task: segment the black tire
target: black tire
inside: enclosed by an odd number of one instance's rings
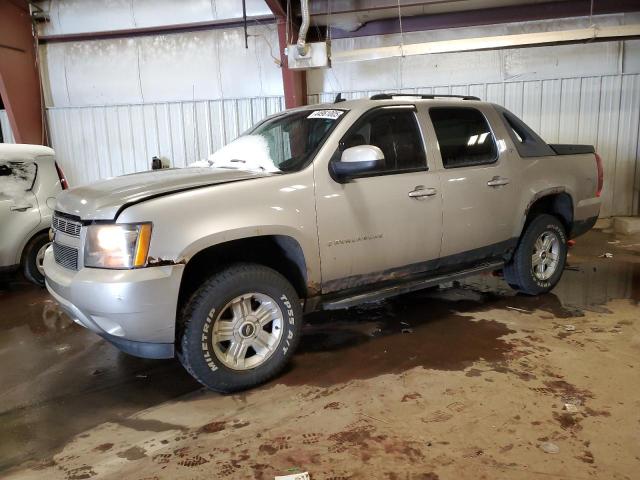
[[[555,216],[543,214],[536,217],[529,223],[520,239],[519,244],[511,260],[504,268],[504,278],[512,288],[528,295],[537,295],[548,292],[555,287],[562,275],[566,261],[567,247],[567,238],[564,226]],[[554,234],[559,241],[558,263],[552,275],[547,279],[542,280],[534,273],[532,257],[534,253],[534,246],[537,239],[545,232]]]
[[[198,381],[211,390],[226,393],[247,389],[263,383],[277,375],[291,358],[300,340],[302,324],[302,310],[299,299],[294,288],[282,275],[271,269],[257,264],[239,263],[230,266],[210,277],[192,296],[185,306],[178,329],[177,348],[177,355],[185,369]],[[216,354],[212,341],[214,327],[218,320],[209,314],[213,311],[223,313],[222,309],[239,296],[254,292],[265,295],[275,301],[282,315],[282,332],[270,356],[259,365],[245,370],[232,369],[225,365]]]
[[[30,281],[35,284],[44,287],[45,283],[45,278],[38,268],[38,251],[50,243],[48,233],[40,233],[31,239],[25,247],[23,254],[23,258],[22,263],[24,276]]]

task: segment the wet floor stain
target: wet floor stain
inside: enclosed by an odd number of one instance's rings
[[[488,361],[501,361],[505,359],[505,354],[513,347],[500,337],[512,332],[503,323],[487,320],[475,321],[470,317],[439,309],[434,305],[430,306],[428,315],[420,304],[408,306],[403,305],[397,315],[387,315],[373,326],[363,324],[358,329],[358,318],[363,318],[363,313],[357,310],[337,314],[331,324],[323,324],[314,329],[312,324],[302,339],[299,351],[285,373],[274,382],[290,385],[306,384],[324,387],[357,379],[362,379],[389,373],[398,373],[418,366],[442,370],[461,370],[482,358]],[[402,334],[398,318],[411,325],[412,334]],[[367,332],[367,327],[374,329],[372,334]]]
[[[183,426],[155,420],[132,418],[123,418],[118,421],[119,424],[137,431],[142,431],[163,432],[173,430],[186,430]]]
[[[226,422],[224,421],[216,421],[209,423],[200,428],[200,432],[203,433],[215,433],[224,430],[226,427]]]
[[[103,443],[94,448],[94,452],[95,451],[102,453],[109,451],[114,445],[113,443]]]
[[[399,373],[415,367],[442,370],[464,370],[468,377],[482,376],[484,372],[472,366],[480,359],[493,363],[493,371],[512,373],[503,366],[515,348],[533,348],[534,339],[515,345],[504,339],[512,331],[502,323],[490,320],[476,320],[473,315],[493,309],[513,310],[514,315],[542,311],[544,320],[558,323],[558,332],[571,341],[571,333],[562,329],[586,311],[607,314],[606,302],[619,298],[640,301],[640,264],[633,255],[615,251],[613,259],[599,258],[611,237],[594,232],[580,239],[561,282],[552,293],[536,297],[517,296],[500,277],[485,275],[376,304],[335,312],[321,312],[308,316],[299,351],[284,373],[270,384],[332,386],[352,380],[369,378],[388,373]],[[169,423],[126,418],[131,414],[201,388],[176,361],[153,361],[127,356],[93,334],[73,323],[59,310],[46,291],[21,282],[0,286],[0,362],[11,367],[0,369],[0,439],[0,471],[31,458],[42,458],[52,454],[75,435],[103,422],[112,421],[134,429],[158,432],[182,428]],[[588,392],[575,392],[564,384],[544,386],[556,397],[577,396],[588,398]],[[343,407],[339,402],[330,402],[323,408],[337,411]],[[453,413],[443,411],[431,414],[433,422]],[[92,472],[89,468],[69,473],[79,478]],[[201,460],[185,456],[184,464],[197,465]],[[526,382],[527,372],[515,372]],[[566,421],[561,416],[553,422]],[[419,401],[408,397],[405,402]],[[593,411],[593,415],[608,414]]]
[[[134,446],[126,450],[117,453],[117,457],[124,458],[130,461],[133,461],[141,459],[147,456],[145,449],[137,446]]]

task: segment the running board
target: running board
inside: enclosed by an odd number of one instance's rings
[[[337,299],[322,302],[321,309],[326,310],[333,310],[349,308],[364,303],[378,301],[391,297],[422,289],[485,272],[498,270],[504,266],[504,262],[499,262],[487,263],[462,271],[409,281]]]

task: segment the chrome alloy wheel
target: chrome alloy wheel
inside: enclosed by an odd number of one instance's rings
[[[552,277],[556,271],[559,263],[560,247],[560,241],[556,233],[549,231],[545,231],[539,235],[534,244],[534,249],[532,257],[532,269],[535,276],[538,280],[545,281]]]
[[[49,242],[45,244],[38,250],[38,251],[36,255],[36,267],[41,276],[45,276],[43,264],[46,249],[52,244]]]
[[[235,298],[222,308],[214,322],[211,339],[214,353],[219,360],[230,369],[239,370],[246,370],[254,368],[265,362],[275,351],[279,345],[283,329],[283,314],[277,302],[267,295],[259,293],[247,293]],[[216,314],[213,309],[209,314],[210,319]]]

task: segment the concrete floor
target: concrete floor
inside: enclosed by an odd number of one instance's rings
[[[269,478],[299,470],[309,471],[312,479],[478,479],[585,478],[640,479],[640,323],[637,303],[640,298],[640,237],[623,237],[596,230],[581,238],[571,251],[568,268],[555,292],[536,298],[516,296],[501,279],[486,275],[453,285],[347,311],[309,315],[300,350],[284,375],[265,386],[242,394],[224,396],[201,390],[175,361],[146,361],[125,355],[62,316],[46,292],[17,281],[0,292],[0,477],[66,479]],[[613,258],[599,258],[605,252],[613,252]]]

